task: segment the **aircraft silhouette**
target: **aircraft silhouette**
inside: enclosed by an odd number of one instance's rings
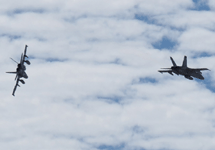
[[[184,56],[184,58],[182,66],[177,66],[175,62],[171,56],[170,59],[171,59],[173,66],[170,68],[160,68],[163,69],[170,69],[168,70],[157,70],[161,73],[166,72],[172,75],[173,75],[173,73],[177,74],[178,75],[182,75],[186,78],[190,80],[193,80],[192,76],[193,77],[197,78],[203,80],[204,80],[204,76],[203,78],[202,73],[201,71],[206,70],[210,70],[206,68],[191,68],[187,67],[187,56]]]
[[[23,64],[25,63],[29,65],[30,65],[30,61],[24,59],[27,57],[28,58],[27,54],[26,56],[27,48],[29,46],[25,45],[24,56],[22,52],[21,56],[20,63],[16,62],[15,60],[11,58],[12,60],[18,64],[17,67],[16,72],[7,72],[5,73],[16,74],[15,81],[16,79],[16,84],[13,90],[13,91],[12,95],[15,96],[15,92],[18,85],[19,87],[21,86],[17,83],[19,83],[19,81],[23,84],[25,84],[25,81],[20,78],[23,78],[28,79],[28,76],[25,71],[26,69],[25,65]]]

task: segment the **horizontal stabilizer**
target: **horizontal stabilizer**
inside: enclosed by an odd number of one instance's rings
[[[12,60],[18,64],[19,63],[12,58],[9,58]]]
[[[168,73],[172,75],[173,75],[172,70],[158,70],[158,72],[163,73]]]
[[[7,72],[5,73],[17,74],[17,72]]]

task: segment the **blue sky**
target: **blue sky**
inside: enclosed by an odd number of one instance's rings
[[[214,120],[215,93],[214,89],[215,47],[214,19],[215,2],[211,0],[160,0],[131,0],[127,1],[119,0],[106,1],[102,0],[56,1],[46,1],[38,0],[33,3],[26,0],[8,2],[3,0],[0,11],[0,40],[2,53],[0,61],[2,70],[1,77],[0,93],[2,98],[0,105],[0,144],[2,149],[41,150],[141,150],[201,150],[199,149],[210,150],[215,148],[214,139],[215,135]],[[196,79],[191,81],[181,76],[165,74],[159,74],[158,69],[165,67],[171,67],[170,55],[174,58],[177,65],[181,65],[185,54],[188,59],[188,66],[192,68],[208,68],[212,71],[203,71],[204,81]],[[11,95],[15,82],[15,76],[4,73],[16,70],[16,64],[8,58],[11,57],[18,61],[26,43],[28,47],[28,54],[32,65],[26,66],[29,79],[25,80],[26,84],[17,89],[15,98]]]

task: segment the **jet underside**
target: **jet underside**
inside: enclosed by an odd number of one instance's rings
[[[193,80],[189,77],[194,77],[199,79],[204,80],[204,76],[203,78],[201,71],[197,70],[194,70],[190,68],[179,68],[175,69],[172,69],[172,72],[178,75],[182,75],[186,77],[187,78]]]

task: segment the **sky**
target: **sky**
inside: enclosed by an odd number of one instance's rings
[[[1,97],[0,110],[0,141],[1,149],[18,150],[159,150],[215,150],[215,70],[215,0],[209,0],[101,0],[40,0],[34,1],[22,0],[18,1],[12,0],[1,0],[0,11],[0,56],[1,76],[0,93]],[[192,68],[207,68],[211,70],[202,72],[206,80],[189,80],[181,76],[158,73],[159,68],[168,68],[172,66],[170,55],[174,58],[177,65],[181,65],[185,55],[188,60],[188,66]],[[9,59],[11,57],[18,62],[26,44],[28,45],[28,54],[31,65],[26,65],[29,78],[25,80],[26,84],[17,88],[16,97],[11,96],[15,84],[14,75],[4,73],[8,71],[15,71],[17,64]]]

